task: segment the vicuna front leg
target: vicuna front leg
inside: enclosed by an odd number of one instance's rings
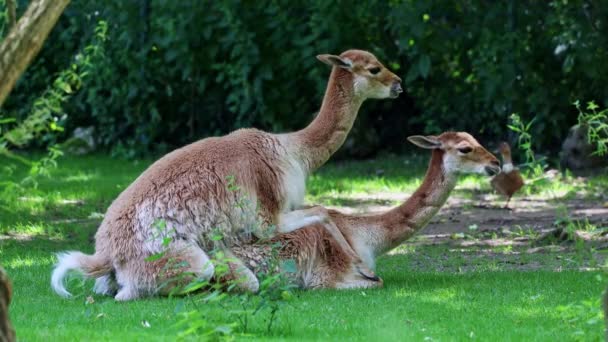
[[[379,279],[360,258],[347,241],[342,233],[331,219],[327,210],[320,206],[315,206],[307,209],[297,210],[283,214],[279,218],[277,229],[279,233],[288,233],[301,228],[314,224],[321,224],[327,230],[343,251],[349,255],[354,261],[354,264],[360,274],[366,278],[376,282]]]

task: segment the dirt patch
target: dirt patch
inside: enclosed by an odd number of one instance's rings
[[[389,254],[408,254],[412,270],[447,272],[464,272],[488,270],[520,270],[524,271],[543,270],[559,271],[568,269],[585,270],[597,269],[605,265],[608,248],[608,208],[604,200],[593,201],[582,198],[560,199],[547,199],[531,196],[513,198],[509,209],[503,209],[504,201],[501,197],[466,191],[455,191],[446,204],[425,229]],[[390,209],[411,195],[402,195],[376,193],[372,196],[351,197],[346,201],[338,200],[345,205],[332,207],[343,212],[363,214]],[[548,240],[555,230],[570,230],[571,238]]]
[[[592,225],[603,227],[608,225],[608,207],[601,202],[581,199],[555,200],[548,200],[537,197],[519,197],[512,200],[508,209],[503,208],[504,203],[500,197],[493,195],[474,194],[471,199],[464,198],[457,193],[449,198],[447,203],[419,235],[430,235],[469,232],[472,228],[480,231],[489,230],[506,229],[514,231],[526,230],[530,229],[540,231],[554,228],[557,223],[567,218],[573,221],[586,220]],[[368,196],[349,197],[348,205],[334,206],[330,207],[346,213],[353,213],[362,214],[387,210],[394,207],[394,203],[402,202],[412,194],[398,195],[391,193]]]

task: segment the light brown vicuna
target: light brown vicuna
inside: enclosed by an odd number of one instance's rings
[[[168,258],[183,261],[190,266],[183,269],[201,279],[210,279],[215,272],[206,252],[220,247],[228,253],[227,247],[248,241],[254,236],[272,236],[272,226],[276,225],[278,232],[288,232],[315,222],[323,222],[328,214],[321,208],[291,211],[300,207],[304,198],[306,177],[325,162],[343,143],[354,122],[361,104],[368,98],[396,98],[401,91],[400,79],[383,66],[371,53],[358,50],[350,50],[339,55],[321,55],[317,58],[333,67],[319,114],[307,128],[296,132],[283,134],[272,134],[253,129],[240,129],[226,136],[208,138],[171,152],[153,164],[128,187],[110,206],[96,235],[96,250],[94,256],[71,251],[60,255],[51,282],[56,292],[63,296],[70,296],[64,285],[64,278],[69,270],[78,270],[86,276],[96,278],[95,292],[103,294],[115,294],[115,300],[128,300],[159,292],[159,285],[164,281],[163,270]],[[242,262],[236,260],[230,266],[236,273],[235,277],[247,279],[240,283],[243,290],[258,291],[258,279]],[[328,231],[348,254],[356,260],[356,255],[335,227],[328,225]],[[165,259],[147,263],[146,258],[165,250]],[[224,237],[221,243],[213,242],[212,237],[218,230]],[[167,225],[160,233],[154,224],[160,220]],[[358,262],[361,273],[371,273],[362,262]],[[161,242],[167,237],[171,238],[170,246],[163,246]]]
[[[432,156],[424,179],[421,185],[409,199],[399,206],[387,212],[369,215],[348,215],[332,210],[328,211],[330,218],[356,252],[371,269],[375,269],[375,258],[394,248],[423,228],[444,204],[456,184],[458,173],[478,173],[493,175],[500,171],[498,160],[475,140],[471,135],[463,132],[446,132],[437,137],[433,136],[412,136],[407,139],[421,148],[432,149]],[[320,225],[312,225],[303,229],[280,235],[274,238],[283,244],[279,256],[284,259],[292,259],[296,260],[297,270],[294,279],[302,288],[361,288],[382,286],[382,282],[366,278],[358,272],[352,259]],[[266,245],[239,246],[233,251],[239,256],[250,256],[258,260],[257,253],[266,257],[269,249]]]
[[[492,187],[499,193],[507,198],[504,208],[508,208],[508,205],[513,195],[523,187],[524,183],[523,177],[521,175],[519,170],[513,166],[510,146],[505,142],[501,142],[499,146],[499,150],[502,157],[502,167],[501,172],[492,178],[491,183]]]

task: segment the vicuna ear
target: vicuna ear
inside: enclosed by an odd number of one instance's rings
[[[349,70],[352,68],[352,63],[350,60],[342,58],[338,56],[329,54],[320,54],[322,55],[317,55],[317,59],[318,59],[324,63],[331,66],[335,66]]]
[[[440,148],[442,144],[440,140],[437,137],[433,136],[428,136],[414,135],[416,136],[411,136],[406,139],[415,145],[419,147],[427,149],[433,149]]]

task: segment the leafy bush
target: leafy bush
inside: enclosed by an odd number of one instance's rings
[[[99,21],[94,28],[94,35],[87,45],[72,58],[69,66],[58,72],[49,86],[40,95],[32,96],[32,107],[24,107],[22,116],[19,120],[7,114],[0,112],[0,156],[5,159],[3,166],[0,170],[0,177],[11,174],[19,164],[29,168],[29,173],[19,184],[9,180],[0,181],[0,193],[4,195],[4,199],[11,200],[20,192],[15,190],[23,190],[23,185],[29,185],[35,188],[37,184],[36,180],[37,176],[48,176],[49,169],[56,166],[56,159],[62,155],[61,149],[56,145],[56,135],[63,130],[62,124],[65,119],[64,108],[72,95],[81,88],[84,81],[91,72],[92,65],[103,57],[103,44],[106,38],[107,24],[103,21]],[[47,155],[37,158],[28,158],[16,153],[15,150],[31,144],[47,147]]]
[[[596,150],[593,154],[600,156],[608,155],[608,109],[598,110],[599,106],[593,101],[588,102],[586,110],[582,109],[578,100],[574,104],[579,112],[578,121],[580,125],[587,128],[587,139],[589,144],[594,145]]]
[[[31,66],[3,108],[16,117],[25,117],[24,104],[33,102],[30,94],[39,93],[70,56],[90,39],[95,21],[102,19],[109,23],[106,58],[95,65],[94,77],[87,81],[86,90],[74,95],[66,109],[68,127],[96,125],[101,145],[109,147],[117,154],[129,156],[150,152],[161,152],[206,136],[222,134],[240,127],[253,126],[272,131],[288,131],[303,127],[319,107],[329,70],[314,58],[317,53],[337,53],[352,47],[370,50],[404,79],[407,94],[394,101],[371,101],[364,106],[353,132],[350,152],[362,156],[374,153],[380,148],[401,149],[403,137],[412,132],[435,133],[449,129],[467,130],[477,135],[499,139],[509,138],[507,126],[511,112],[537,118],[533,130],[535,148],[553,149],[576,120],[576,110],[569,105],[576,99],[597,99],[602,106],[608,104],[608,89],[605,85],[608,66],[604,61],[608,46],[608,37],[604,34],[608,11],[600,0],[491,2],[475,0],[461,2],[398,0],[389,2],[378,0],[356,3],[315,0],[297,3],[285,0],[245,2],[233,0],[215,2],[152,0],[100,2],[85,0],[70,4],[35,63]]]

